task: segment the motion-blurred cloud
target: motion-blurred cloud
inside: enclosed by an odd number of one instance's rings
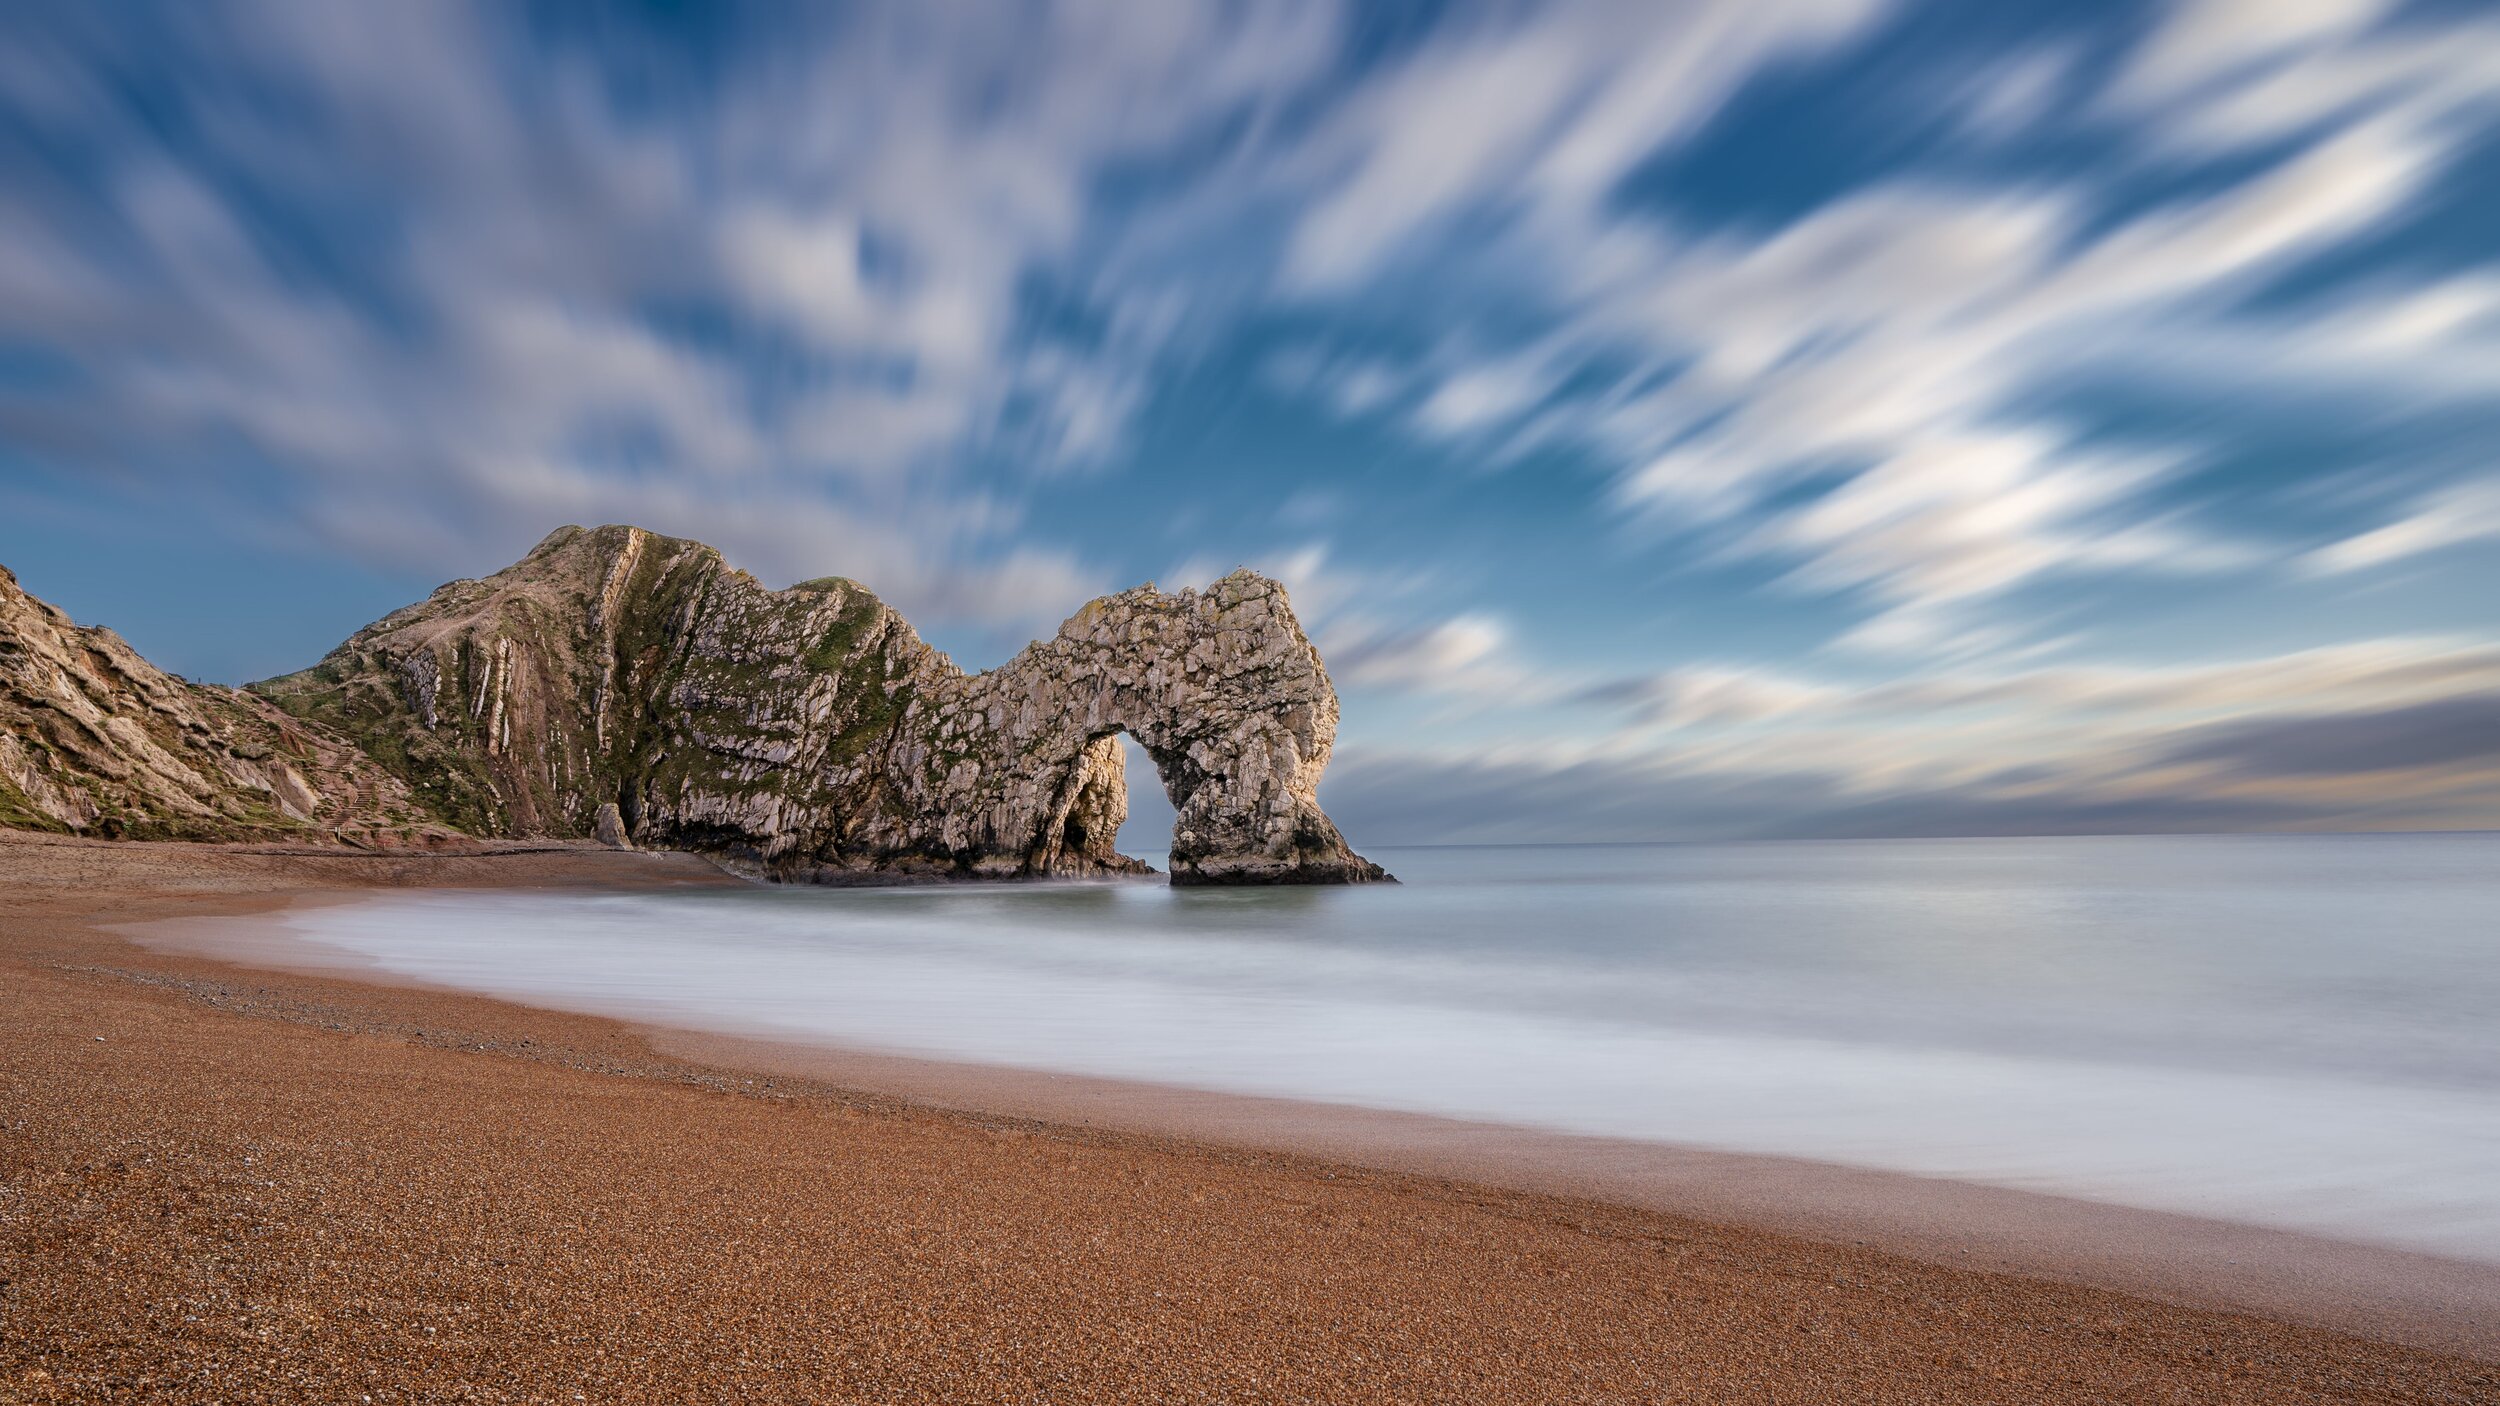
[[[712,541],[764,577],[857,576],[978,665],[1115,585],[1199,581],[1246,562],[1287,578],[1349,698],[1333,804],[1393,838],[2500,823],[2500,785],[2472,746],[2500,600],[2500,18],[2478,4],[1712,0],[1696,4],[958,3],[669,10],[256,3],[16,8],[0,29],[0,555],[77,610],[88,600],[173,666],[216,677],[300,663],[370,613],[365,596],[499,566],[558,521],[627,520]],[[322,581],[255,624],[216,600],[280,570]],[[2437,765],[2368,767],[2414,740]]]

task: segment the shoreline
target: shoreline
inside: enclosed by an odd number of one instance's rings
[[[725,1036],[545,1009],[333,968],[309,975],[269,964],[274,954],[174,952],[101,931],[105,926],[320,901],[378,887],[624,886],[735,881],[691,858],[562,848],[510,855],[356,856],[348,867],[242,848],[54,843],[0,844],[0,959],[29,978],[14,1002],[51,983],[55,1002],[145,1006],[175,1030],[244,1047],[304,1040],[374,1046],[440,1076],[640,1086],[642,1097],[720,1099],[770,1114],[800,1109],[917,1138],[1082,1148],[1089,1157],[1233,1183],[1271,1183],[1443,1223],[1543,1235],[1567,1227],[1565,1256],[1608,1262],[1623,1243],[1704,1245],[1755,1293],[1871,1277],[1963,1334],[1973,1302],[2042,1351],[2083,1312],[2160,1319],[2184,1342],[2265,1336],[2269,1362],[2357,1365],[2494,1389],[2500,1350],[2500,1273],[2487,1266],[2029,1193],[1799,1162],[1587,1138]],[[1923,1399],[1996,1399],[1945,1371]],[[2265,1390],[2202,1399],[2312,1400],[2279,1381]],[[2105,1333],[2064,1344],[2107,1355]],[[43,1332],[0,1348],[0,1365]],[[1373,1286],[1384,1303],[1413,1291]],[[629,1147],[634,1128],[605,1129]],[[1830,1287],[1810,1299],[1852,1298]]]
[[[1392,1111],[956,1062],[819,1044],[725,1035],[629,1020],[659,1053],[742,1073],[803,1078],[905,1098],[920,1106],[979,1119],[1002,1118],[1216,1150],[1263,1155],[1776,1233],[1835,1247],[1870,1247],[1938,1266],[2021,1275],[2293,1323],[2500,1362],[2500,1266],[2258,1226],[1971,1182],[1714,1148],[1598,1137]]]
[[[804,1080],[980,1119],[1001,1119],[1466,1184],[1767,1230],[1834,1245],[1872,1246],[1939,1265],[2040,1277],[2500,1360],[2500,1265],[2258,1225],[1948,1178],[1680,1144],[1586,1135],[1391,1110],[953,1060],[803,1038],[682,1025],[621,1012],[552,1005],[390,973],[360,956],[206,915],[122,926],[115,931],[156,952],[478,999],[621,1023],[659,1055],[730,1074]],[[286,895],[278,907],[359,901],[369,890]]]

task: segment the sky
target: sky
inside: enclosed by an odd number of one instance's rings
[[[0,17],[0,558],[34,591],[185,675],[233,683],[291,670],[445,579],[494,571],[561,523],[627,522],[707,541],[772,585],[837,572],[869,583],[968,668],[996,665],[1094,595],[1149,580],[1178,589],[1247,565],[1282,578],[1342,692],[1344,725],[1321,799],[1356,844],[2500,826],[2500,5],[2359,0],[1701,0],[1570,3],[478,4],[221,3],[10,6]]]

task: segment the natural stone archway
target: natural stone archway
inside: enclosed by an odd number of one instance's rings
[[[1170,849],[1175,884],[1356,882],[1386,876],[1353,853],[1317,804],[1316,787],[1333,747],[1339,707],[1319,656],[1299,627],[1280,584],[1244,570],[1201,590],[1168,595],[1148,586],[1097,600],[1066,622],[1054,638],[1034,646],[1000,669],[951,681],[931,692],[929,737],[941,749],[960,739],[1006,770],[1007,793],[1020,792],[1018,773],[1035,773],[1044,793],[1066,799],[1046,813],[1037,835],[1038,868],[1109,866],[1125,799],[1124,763],[1116,734],[1130,733],[1154,761],[1178,816]],[[950,793],[940,797],[942,809],[959,810]]]
[[[771,592],[699,544],[616,527],[559,530],[516,566],[483,581],[456,582],[351,638],[318,667],[259,687],[295,712],[348,732],[454,823],[481,834],[630,837],[635,843],[706,850],[772,877],[826,881],[1115,873],[1141,869],[1114,849],[1127,801],[1118,732],[1132,734],[1155,761],[1179,815],[1171,849],[1174,883],[1343,883],[1388,877],[1349,849],[1315,801],[1338,723],[1335,691],[1277,582],[1242,571],[1203,590],[1166,594],[1148,586],[1099,599],[1000,669],[968,676],[858,583],[833,577]]]

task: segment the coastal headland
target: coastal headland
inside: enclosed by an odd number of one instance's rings
[[[1279,583],[1246,570],[1173,594],[1146,585],[1095,600],[999,668],[968,675],[859,582],[830,576],[771,591],[707,546],[626,526],[562,527],[492,577],[452,582],[352,636],[312,668],[240,689],[194,684],[159,671],[107,628],[76,625],[0,569],[0,825],[110,838],[283,841],[396,849],[456,847],[465,839],[584,840],[701,852],[754,877],[837,885],[1145,873],[1115,848],[1128,805],[1121,734],[1150,756],[1178,816],[1168,845],[1171,882],[1188,885],[1349,884],[1390,878],[1351,849],[1316,800],[1339,725],[1338,695]]]

